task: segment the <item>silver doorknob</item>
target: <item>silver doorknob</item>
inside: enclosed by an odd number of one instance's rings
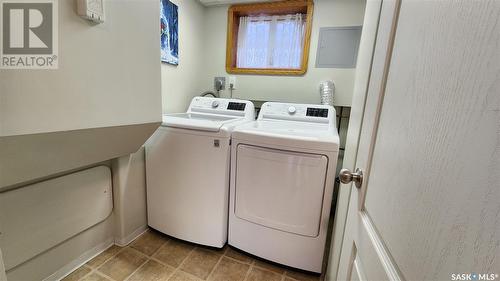
[[[361,187],[363,179],[363,173],[361,169],[357,168],[355,172],[353,173],[348,169],[341,169],[339,174],[339,178],[342,184],[347,184],[353,181],[356,187],[359,188]]]

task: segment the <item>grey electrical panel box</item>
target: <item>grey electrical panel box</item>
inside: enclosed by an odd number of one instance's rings
[[[355,68],[356,64],[357,56],[361,34],[362,26],[348,26],[346,27],[326,27],[320,28],[318,47],[316,58],[316,68]]]

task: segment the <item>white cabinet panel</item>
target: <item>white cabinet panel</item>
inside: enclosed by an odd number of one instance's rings
[[[113,207],[112,196],[111,170],[103,165],[90,169],[5,192],[0,193],[0,247],[2,248],[6,270],[10,269],[53,247],[71,237],[106,219],[111,213]]]

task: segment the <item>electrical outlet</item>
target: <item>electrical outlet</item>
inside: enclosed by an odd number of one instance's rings
[[[215,77],[214,80],[214,88],[216,91],[225,90],[226,77]]]
[[[234,76],[230,76],[229,79],[229,85],[232,85],[232,89],[236,89],[236,77]]]

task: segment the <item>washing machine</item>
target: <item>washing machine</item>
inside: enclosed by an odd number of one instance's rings
[[[231,132],[236,125],[255,120],[255,114],[254,105],[248,101],[229,99],[202,97],[194,97],[186,113],[164,115],[162,125],[146,143],[146,172],[148,225],[153,228],[168,235],[184,240],[199,244],[222,248],[227,241],[228,204]]]
[[[277,263],[312,272],[321,272],[333,193],[337,160],[339,148],[339,138],[336,126],[336,113],[332,106],[267,102],[263,104],[257,121],[238,126],[232,133],[229,229],[229,244],[251,254]]]

